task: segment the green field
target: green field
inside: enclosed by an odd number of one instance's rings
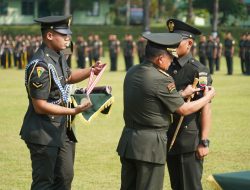
[[[221,59],[221,72],[216,72],[213,76],[214,82],[213,84],[216,90],[216,96],[212,103],[213,114],[212,129],[210,136],[211,144],[210,153],[205,160],[203,180],[204,189],[207,190],[213,189],[206,179],[210,174],[246,170],[250,170],[250,139],[250,78],[240,74],[240,68],[239,59],[235,57],[234,70],[234,76],[226,76],[225,59]],[[77,144],[75,166],[75,175],[72,190],[115,190],[119,189],[120,181],[120,170],[121,166],[116,152],[116,148],[123,126],[123,120],[122,87],[125,74],[124,69],[124,63],[122,57],[119,57],[118,72],[108,72],[109,68],[104,74],[101,81],[98,85],[111,85],[113,89],[113,94],[116,99],[109,116],[103,116],[97,117],[88,127],[77,121],[77,132],[79,143]],[[0,190],[25,190],[29,189],[31,181],[31,164],[28,150],[19,136],[19,132],[25,112],[27,108],[27,97],[24,86],[24,71],[13,69],[4,70],[0,68],[0,106],[1,104],[0,115],[1,120],[0,125]],[[170,189],[167,168],[166,173],[164,189]],[[78,85],[79,86],[86,86],[87,81]],[[103,60],[108,62],[106,57]]]

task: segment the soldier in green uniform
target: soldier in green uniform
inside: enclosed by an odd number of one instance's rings
[[[210,74],[213,74],[214,72],[214,62],[216,51],[215,47],[215,43],[212,35],[210,35],[208,41],[207,40],[206,50],[206,54],[208,61],[209,66]]]
[[[137,42],[137,50],[139,59],[139,63],[142,63],[144,59],[145,55],[145,50],[146,42],[145,38],[142,37],[141,36]]]
[[[77,67],[80,68],[85,68],[86,66],[86,57],[88,56],[87,53],[88,43],[84,40],[83,36],[79,35],[77,38],[76,47],[77,64]]]
[[[120,42],[117,38],[117,35],[113,34],[110,34],[109,39],[108,45],[109,49],[109,53],[111,65],[110,66],[110,71],[117,71],[117,63],[118,55],[120,51]]]
[[[210,129],[211,119],[211,113],[210,102],[203,107],[203,108],[192,114],[185,116],[175,141],[171,150],[169,152],[169,147],[172,140],[181,115],[177,111],[173,116],[173,122],[167,134],[168,138],[168,149],[167,162],[172,190],[201,190],[202,188],[201,182],[203,165],[203,158],[209,153],[208,144],[209,146],[208,134]],[[169,19],[167,22],[167,26],[170,33],[177,33],[183,36],[181,43],[177,49],[178,59],[174,59],[173,62],[167,72],[173,77],[176,84],[176,88],[183,98],[187,98],[186,93],[182,92],[187,86],[193,83],[195,77],[199,78],[199,83],[198,88],[203,89],[206,85],[211,85],[212,81],[209,71],[205,66],[198,61],[194,59],[190,51],[192,45],[196,34],[200,36],[201,32],[199,30],[177,19]],[[199,92],[199,95],[195,95],[193,99],[198,100],[202,97],[202,92]]]
[[[61,50],[65,49],[69,43],[71,38],[71,32],[70,27],[71,16],[50,16],[36,19],[34,20],[41,24],[41,29],[43,40],[44,41],[27,66],[25,72],[25,84],[29,101],[29,105],[22,126],[20,133],[21,137],[25,142],[30,152],[30,156],[32,165],[32,179],[31,190],[49,189],[58,190],[70,190],[74,172],[73,169],[75,150],[75,139],[72,133],[67,133],[67,121],[68,115],[73,115],[82,112],[91,106],[88,101],[74,108],[69,108],[69,96],[70,84],[79,82],[89,77],[91,69],[80,69],[73,72],[67,65],[65,57]],[[95,74],[99,73],[103,65],[97,63],[94,69]]]
[[[233,62],[234,48],[235,42],[232,38],[231,32],[227,32],[225,37],[224,44],[224,55],[226,59],[227,67],[227,73],[228,75],[232,75],[233,73]]]
[[[215,54],[215,60],[214,58],[215,63],[215,67],[216,71],[219,71],[220,69],[220,60],[222,53],[222,43],[220,41],[220,37],[218,36],[216,36],[215,41],[215,51],[216,49]]]
[[[250,75],[250,33],[248,33],[246,38],[245,45],[245,59],[246,75]]]
[[[200,109],[212,99],[215,94],[213,87],[209,92],[207,87],[204,96],[204,97],[197,101],[186,103],[176,90],[173,78],[165,72],[168,68],[174,56],[176,56],[176,48],[181,40],[181,35],[177,34],[163,33],[153,33],[142,35],[148,40],[145,51],[145,58],[144,62],[133,67],[128,71],[124,81],[124,117],[125,125],[117,149],[122,164],[121,175],[121,190],[161,190],[163,187],[163,183],[166,159],[167,142],[166,133],[171,122],[171,113],[177,112],[182,115],[190,114]]]
[[[245,57],[245,45],[246,39],[246,35],[245,33],[241,35],[239,43],[239,56],[241,63],[241,68],[242,74],[245,74],[246,72]]]
[[[130,34],[126,34],[125,37],[125,39],[123,43],[123,51],[125,63],[125,68],[127,72],[131,66],[132,67],[134,64],[134,57],[136,44],[135,43],[133,40],[133,36]]]
[[[202,63],[205,67],[207,65],[206,58],[206,45],[207,47],[206,41],[206,37],[205,35],[201,35],[200,38],[200,40],[198,46],[199,51],[198,49],[199,60],[201,64]]]

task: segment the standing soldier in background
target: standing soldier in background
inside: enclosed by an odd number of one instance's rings
[[[206,37],[205,35],[201,35],[200,37],[199,46],[198,44],[199,51],[198,49],[199,53],[199,60],[204,66],[208,65],[206,63]]]
[[[214,61],[216,52],[214,51],[216,51],[215,47],[215,43],[212,35],[209,35],[209,40],[207,41],[206,48],[206,55],[208,60],[209,66],[210,74],[213,74],[214,70]]]
[[[245,74],[246,72],[245,57],[245,50],[246,36],[247,38],[246,34],[242,34],[240,38],[239,45],[239,57],[241,62],[241,66],[242,74]]]
[[[112,34],[109,35],[109,40],[108,44],[109,48],[110,61],[111,63],[110,67],[110,71],[117,71],[117,63],[118,55],[120,51],[120,41],[118,40],[116,35]]]
[[[80,36],[80,34],[77,38],[76,47],[76,51],[77,63],[77,67],[80,68],[84,68],[86,67],[86,63],[87,51],[88,43],[84,40],[83,36]]]
[[[134,64],[134,59],[133,61],[134,57],[135,49],[136,45],[131,34],[127,34],[126,33],[125,38],[123,45],[123,49],[125,64],[126,71],[128,71],[130,67],[132,67]]]
[[[250,75],[250,33],[248,33],[246,38],[245,49],[245,59],[246,71],[246,75]]]
[[[142,63],[144,60],[145,55],[145,51],[146,43],[147,43],[146,39],[141,36],[137,42],[137,50],[139,59],[139,63]]]
[[[197,44],[195,40],[194,43],[192,47],[191,48],[191,53],[193,57],[195,57],[197,53]]]
[[[219,71],[220,69],[220,60],[222,53],[222,43],[220,42],[220,38],[218,35],[215,39],[215,57],[214,61],[215,63],[215,67],[216,71]]]
[[[94,35],[93,48],[92,52],[93,58],[95,62],[99,60],[100,60],[100,58],[103,54],[103,42],[100,40],[99,35]]]
[[[88,41],[87,42],[88,46],[87,50],[88,52],[88,56],[89,66],[92,66],[93,54],[93,47],[94,39],[93,34],[90,34],[88,37]]]
[[[224,46],[224,55],[226,59],[227,67],[227,73],[228,75],[232,75],[233,73],[233,62],[234,48],[235,42],[232,37],[231,32],[227,32],[225,37]]]

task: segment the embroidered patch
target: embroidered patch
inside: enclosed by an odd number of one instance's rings
[[[42,87],[44,85],[38,82],[33,82],[32,84],[36,89],[37,87],[37,89]]]
[[[45,70],[43,67],[36,67],[38,78],[40,78],[40,77],[43,73]]]
[[[199,85],[201,88],[205,88],[206,85],[207,87],[207,77],[205,76],[201,76],[203,77],[199,77]]]
[[[170,82],[167,86],[167,88],[171,94],[175,89],[176,91],[175,83],[173,81],[171,84]]]
[[[199,86],[202,90],[203,89],[207,86],[208,76],[207,78],[208,73],[206,72],[199,72]]]

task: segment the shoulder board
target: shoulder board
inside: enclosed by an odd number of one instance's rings
[[[194,66],[198,68],[200,63],[198,62],[200,61],[198,61],[193,58],[188,61]]]
[[[160,69],[158,69],[158,71],[168,77],[171,76],[169,74],[164,71]]]

